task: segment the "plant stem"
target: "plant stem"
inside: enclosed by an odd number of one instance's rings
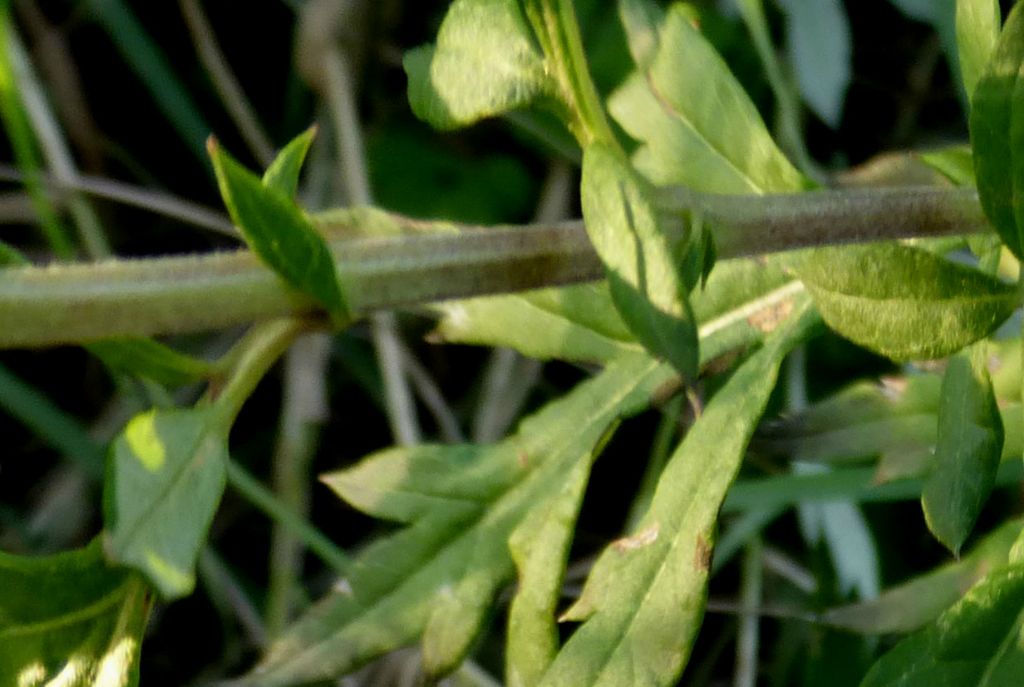
[[[741,595],[741,606],[744,610],[740,620],[737,642],[736,657],[736,670],[733,683],[735,687],[755,687],[757,680],[760,631],[760,619],[754,610],[762,606],[763,576],[763,547],[760,537],[755,537],[746,545],[742,568]]]
[[[0,272],[0,348],[35,347],[89,341],[116,336],[165,334],[216,329],[242,323],[316,313],[313,301],[291,290],[247,250],[189,257],[175,257],[42,267],[11,267]],[[396,237],[332,239],[330,244],[354,313],[358,314],[443,300],[517,291],[600,279],[604,272],[580,222],[492,228],[466,227],[454,234],[448,222],[434,225],[396,218],[410,233]],[[962,189],[907,188],[903,189],[832,191],[791,195],[738,197],[691,195],[692,205],[680,204],[681,194],[675,193],[676,210],[699,207],[715,228],[719,258],[725,259],[806,247],[892,239],[992,232],[973,191]]]

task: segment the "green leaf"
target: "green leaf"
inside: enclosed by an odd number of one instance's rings
[[[1024,163],[1019,160],[1019,151],[1024,150],[1024,82],[1019,78],[1024,63],[1024,6],[1017,4],[1010,13],[995,49],[974,91],[970,119],[970,129],[976,175],[982,207],[1009,249],[1020,259],[1024,255],[1024,174]]]
[[[805,101],[820,118],[833,129],[837,129],[841,122],[845,95],[852,76],[852,45],[849,22],[841,0],[780,0],[787,17],[786,43],[797,84]]]
[[[246,241],[259,258],[289,284],[315,300],[329,312],[339,325],[352,317],[342,294],[332,256],[326,243],[307,217],[291,198],[279,190],[265,186],[259,178],[239,164],[211,138],[208,147],[224,202],[234,222],[241,230]]]
[[[646,71],[660,50],[660,29],[665,19],[665,14],[661,7],[650,0],[619,0],[618,5],[620,20],[625,30],[630,52],[637,67],[642,71]]]
[[[1014,288],[967,266],[956,264],[923,250],[897,244],[867,245],[813,250],[797,268],[797,273],[812,295],[826,323],[840,334],[860,345],[896,360],[934,359],[951,354],[991,333],[1011,314],[1018,304],[1018,296]]]
[[[413,110],[419,118],[442,130],[454,129],[525,106],[544,96],[555,92],[555,87],[547,71],[545,59],[517,0],[454,0],[438,33],[436,46],[424,46],[408,52],[403,61],[409,81],[409,100]]]
[[[921,503],[928,526],[936,538],[956,555],[972,529],[993,487],[1001,456],[1004,434],[1000,415],[988,373],[986,348],[978,344],[968,352],[950,358],[943,382],[941,403],[938,415],[938,437],[933,470],[926,481]]]
[[[19,251],[5,242],[0,241],[0,267],[10,267],[26,265],[30,264],[29,260]]]
[[[956,0],[956,31],[959,59],[965,92],[970,100],[981,77],[995,49],[999,36],[1001,24],[1001,11],[998,0]]]
[[[316,605],[277,641],[259,667],[236,683],[240,685],[267,687],[326,680],[351,671],[379,655],[410,644],[422,636],[427,669],[438,674],[457,666],[486,621],[493,598],[515,572],[508,544],[510,535],[540,503],[555,503],[566,484],[577,478],[617,419],[644,409],[655,391],[675,376],[671,369],[639,354],[613,362],[604,372],[522,422],[516,434],[493,446],[422,446],[392,449],[372,455],[351,469],[326,475],[324,481],[350,503],[373,516],[408,523],[406,528],[364,549],[340,589]]]
[[[301,169],[311,144],[318,128],[314,125],[288,143],[275,158],[267,169],[262,178],[264,186],[280,193],[289,198],[295,198]]]
[[[180,386],[213,377],[216,373],[215,367],[208,362],[178,352],[171,348],[152,339],[144,338],[121,338],[99,341],[86,345],[87,350],[101,359],[106,366],[115,372],[147,378],[167,386]]]
[[[510,605],[506,646],[506,684],[533,687],[538,684],[557,654],[559,637],[555,612],[562,598],[562,584],[577,517],[589,476],[592,460],[578,462],[557,493],[546,501],[536,504],[511,535],[509,547],[518,572],[517,592]],[[599,448],[591,453],[594,459],[599,452]]]
[[[769,399],[783,356],[806,336],[817,317],[804,307],[768,339],[764,347],[745,362],[711,400],[666,466],[648,512],[631,535],[604,550],[591,572],[579,601],[562,616],[568,620],[587,620],[572,635],[541,682],[546,687],[567,685],[651,687],[674,684],[688,657],[703,615],[717,513],[742,461],[748,441]]]
[[[649,197],[645,183],[619,154],[602,144],[593,144],[585,150],[581,193],[584,218],[590,239],[606,267],[612,298],[618,311],[635,336],[653,355],[666,359],[689,381],[696,377],[699,358],[696,323],[688,299],[688,293],[696,281],[695,277],[683,274],[680,266],[687,259],[671,249],[666,231]]]
[[[833,626],[865,634],[876,635],[915,631],[936,619],[941,613],[959,600],[963,593],[991,571],[1008,564],[1011,547],[1022,531],[1022,521],[1018,519],[1005,523],[978,543],[969,554],[957,561],[948,563],[898,586],[886,590],[877,598],[828,610],[822,615],[822,621]]]
[[[863,687],[899,686],[904,687],[1011,687],[1019,684],[1024,664],[1024,573],[1024,566],[1016,565],[1002,568],[990,574],[970,590],[961,601],[945,612],[930,626],[904,640],[877,662],[862,683]]]
[[[226,478],[227,446],[226,432],[211,408],[182,410],[148,411],[133,418],[113,443],[104,489],[104,515],[107,550],[112,559],[135,568],[144,573],[165,598],[172,599],[187,595],[194,589],[196,561],[224,489]]]
[[[135,575],[106,565],[99,540],[84,549],[40,558],[20,557],[0,552],[0,684],[21,687],[63,686],[72,687],[132,687],[138,684],[138,665],[139,653],[150,605],[150,595],[144,584]]]
[[[970,145],[957,145],[922,153],[918,157],[922,161],[940,173],[957,186],[972,186],[976,185],[973,155]]]
[[[660,185],[683,185],[699,191],[741,194],[795,191],[805,187],[805,181],[775,145],[751,100],[714,49],[693,25],[683,4],[676,4],[670,9],[661,29],[659,47],[648,68],[634,73],[609,100],[609,111],[628,134],[642,143],[634,157],[634,164],[653,182]]]

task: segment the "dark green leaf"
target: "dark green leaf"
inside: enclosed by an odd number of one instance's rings
[[[933,470],[925,482],[922,504],[929,528],[936,537],[956,555],[972,529],[993,487],[1001,456],[1004,434],[1000,415],[988,373],[986,349],[982,344],[950,359],[942,384],[942,397],[938,415],[938,437]]]
[[[131,687],[138,683],[138,656],[150,605],[149,593],[142,581],[126,571],[108,566],[103,559],[101,544],[97,541],[85,549],[41,558],[18,557],[0,552],[0,684],[21,687],[55,686],[80,687]]]
[[[313,126],[289,142],[273,161],[264,174],[262,180],[266,187],[281,193],[288,198],[295,198],[301,169],[311,144],[317,132],[317,127]]]
[[[999,37],[1001,22],[1001,11],[998,0],[956,0],[956,31],[960,66],[966,94],[970,100],[980,79],[995,49]]]
[[[697,279],[681,273],[680,265],[686,260],[672,250],[665,227],[648,195],[646,184],[629,166],[625,159],[603,144],[593,144],[585,150],[581,193],[584,218],[589,236],[606,267],[612,298],[619,313],[639,341],[656,356],[666,359],[688,380],[695,379],[699,360],[696,324],[687,295]]]
[[[804,187],[806,183],[773,142],[754,105],[715,50],[692,24],[684,5],[680,3],[670,9],[661,29],[659,47],[648,69],[634,73],[609,101],[610,112],[627,133],[642,143],[634,158],[637,168],[655,183],[683,185],[700,191],[743,194],[794,191]]]
[[[404,64],[409,80],[409,102],[417,116],[439,129],[453,129],[527,105],[541,97],[554,92],[555,88],[547,71],[545,59],[517,0],[456,0],[450,7],[438,34],[436,46],[423,46],[406,54]]]
[[[1019,77],[1024,64],[1024,5],[1017,4],[1010,13],[995,49],[974,91],[970,119],[970,128],[978,188],[983,209],[1009,249],[1020,259],[1024,255],[1024,174],[1024,162],[1019,158],[1024,147],[1024,82]]]
[[[122,338],[105,340],[89,344],[85,347],[94,355],[100,358],[106,366],[115,372],[147,378],[167,386],[180,386],[212,377],[215,373],[213,366],[207,362],[181,353],[152,339],[140,338]]]
[[[281,191],[264,186],[260,179],[237,162],[211,138],[208,146],[224,202],[233,220],[241,230],[246,241],[260,259],[275,271],[290,285],[314,299],[325,308],[339,325],[351,316],[341,290],[332,257],[325,241],[295,202]]]
[[[546,686],[583,685],[590,687],[649,687],[672,685],[685,664],[703,615],[716,522],[723,499],[745,454],[746,445],[769,399],[784,355],[805,337],[817,317],[805,306],[770,337],[763,348],[746,361],[713,398],[665,467],[649,510],[630,536],[608,547],[598,559],[576,604],[562,617],[572,620],[585,620],[558,655],[541,684]]]
[[[887,590],[875,599],[831,609],[823,614],[822,619],[825,623],[861,633],[874,635],[912,632],[933,621],[945,610],[958,601],[963,593],[988,573],[1007,564],[1011,547],[1022,531],[1022,520],[1016,520],[1006,523],[980,541],[969,554],[955,562],[949,563],[900,585]]]
[[[810,291],[826,323],[839,333],[858,344],[896,360],[933,359],[951,354],[991,333],[1011,314],[1018,304],[1018,296],[1014,288],[967,266],[955,264],[923,250],[897,244],[868,245],[814,250],[798,265],[797,272]]]
[[[226,432],[211,409],[149,411],[133,418],[113,443],[104,490],[104,518],[107,531],[107,551],[113,559],[142,571],[166,599],[188,595],[194,587],[196,561],[224,489],[226,477],[227,445]]]
[[[517,433],[494,446],[426,446],[392,449],[369,457],[353,468],[325,476],[326,483],[352,504],[374,516],[408,523],[408,527],[369,546],[358,559],[343,588],[319,603],[275,643],[261,665],[237,684],[258,687],[282,686],[333,678],[391,650],[412,644],[422,635],[427,667],[436,673],[453,668],[465,655],[486,619],[494,596],[515,572],[508,546],[509,536],[540,503],[553,503],[583,462],[588,465],[610,426],[621,416],[636,413],[648,405],[652,393],[675,376],[671,369],[639,354],[614,361],[601,374],[522,422]]]
[[[1014,565],[993,572],[972,588],[962,600],[945,612],[929,627],[906,639],[877,662],[863,682],[863,687],[1013,687],[1019,685],[1024,663],[1024,566]]]
[[[27,258],[19,251],[5,242],[0,241],[0,267],[18,266],[31,264]]]

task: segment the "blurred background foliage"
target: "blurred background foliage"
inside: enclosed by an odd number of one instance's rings
[[[252,1],[14,0],[14,26],[50,99],[81,173],[150,189],[216,209],[220,204],[203,142],[211,132],[251,167],[263,166],[266,146],[279,146],[315,121],[323,122],[301,198],[311,209],[347,204],[315,62],[320,41],[337,27],[354,66],[371,188],[378,205],[414,216],[491,224],[527,222],[536,215],[546,188],[579,161],[570,138],[542,113],[522,113],[453,134],[439,134],[413,117],[406,102],[402,51],[433,39],[448,4],[445,0],[346,2],[287,0]],[[773,38],[802,94],[801,122],[810,154],[824,170],[842,170],[892,150],[929,148],[967,140],[960,81],[951,71],[953,0],[780,0],[767,3]],[[42,553],[83,545],[100,529],[97,465],[104,447],[130,414],[149,403],[152,389],[109,372],[81,348],[0,353],[0,549],[17,553]],[[769,685],[855,685],[884,644],[787,617],[787,608],[820,609],[868,595],[949,559],[926,531],[916,500],[851,508],[852,527],[815,536],[795,510],[765,520],[765,559],[776,573],[766,576],[762,676]],[[266,635],[262,614],[268,588],[269,520],[230,490],[215,521],[199,589],[191,598],[156,609],[142,657],[145,685],[185,685],[237,673],[252,664]],[[381,380],[367,326],[356,326],[331,341],[327,382],[330,416],[317,436],[307,480],[310,520],[344,548],[358,549],[382,526],[346,507],[313,479],[393,442],[384,410]],[[429,344],[430,318],[414,312],[400,319],[403,338],[424,376],[433,381],[448,410],[448,428],[424,402],[419,409],[426,439],[441,441],[476,435],[497,365],[486,350]],[[681,429],[653,410],[623,427],[596,468],[580,522],[573,558],[585,560],[622,530],[632,493],[641,485],[654,434],[671,439]],[[223,250],[233,241],[149,211],[100,198],[92,202],[114,254],[132,256]],[[684,684],[725,684],[732,670],[741,566],[732,560],[712,579],[709,613]],[[732,0],[692,2],[701,25],[771,124],[776,104],[749,34]],[[270,482],[282,403],[281,381],[272,375],[245,408],[233,433],[232,455],[260,478]],[[902,372],[830,334],[808,346],[806,390],[811,403],[857,380]],[[563,363],[538,364],[506,359],[504,416],[485,432],[505,431],[516,417],[569,389],[590,371]],[[595,81],[606,95],[618,85],[631,67],[613,2],[577,0]],[[49,252],[19,184],[11,182],[0,193],[0,238],[40,262]],[[267,144],[243,135],[201,56],[212,36],[249,102]],[[294,609],[301,609],[334,582],[319,562],[308,556],[298,567]],[[503,607],[475,657],[484,670],[500,676]],[[983,513],[980,533],[1021,508],[1021,493],[1005,489],[997,493]],[[176,338],[175,346],[199,354],[221,351],[236,333]],[[366,671],[364,684],[402,684],[394,662]],[[781,464],[755,452],[744,475],[777,474]],[[0,140],[0,161],[15,159],[6,136]],[[578,216],[575,197],[563,194],[567,213]],[[774,404],[777,413],[787,405],[785,384]],[[188,401],[194,389],[164,401]]]

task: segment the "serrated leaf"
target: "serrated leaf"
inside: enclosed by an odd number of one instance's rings
[[[509,546],[518,574],[517,592],[509,608],[508,630],[505,650],[507,684],[519,687],[536,687],[557,654],[559,637],[556,618],[556,610],[562,597],[562,584],[580,507],[589,476],[592,461],[580,461],[566,478],[559,491],[547,501],[536,504],[510,536]]]
[[[544,687],[586,685],[593,687],[629,685],[636,687],[672,685],[685,664],[703,615],[715,528],[720,506],[744,456],[746,447],[774,387],[779,367],[786,353],[806,336],[817,317],[805,306],[783,325],[736,372],[708,404],[666,466],[648,511],[631,536],[605,549],[592,570],[579,601],[562,617],[585,622],[574,632],[541,682]]]
[[[1002,452],[1004,435],[1000,414],[989,377],[985,346],[980,345],[950,359],[942,384],[942,397],[938,415],[938,435],[933,468],[925,483],[922,499],[922,505],[928,526],[937,539],[956,555],[972,529],[993,487]]]
[[[843,4],[838,0],[782,0],[780,4],[786,12],[787,21],[786,44],[798,87],[806,103],[824,122],[834,129],[838,128],[841,120],[846,91],[850,83],[852,68],[852,48],[849,24]]]
[[[1009,249],[1020,259],[1024,255],[1024,174],[1024,162],[1020,158],[1020,151],[1024,150],[1024,81],[1020,77],[1024,64],[1024,5],[1016,4],[1010,13],[991,57],[974,91],[970,116],[970,129],[978,189],[983,209]]]
[[[100,358],[107,367],[116,372],[150,379],[166,386],[180,386],[212,377],[216,372],[210,363],[179,352],[152,339],[144,338],[119,338],[94,342],[85,346],[89,352]]]
[[[456,0],[450,7],[438,33],[436,45],[423,46],[407,53],[403,63],[409,80],[409,101],[415,114],[421,119],[442,130],[454,129],[525,106],[555,90],[547,70],[545,60],[518,0]]]
[[[1011,314],[1018,304],[1018,296],[1014,288],[970,267],[953,263],[923,250],[897,244],[874,244],[862,246],[817,249],[798,265],[797,273],[813,297],[824,320],[835,331],[858,344],[895,360],[935,359],[953,353],[991,333]]]
[[[342,293],[332,256],[323,237],[317,232],[309,219],[290,197],[276,189],[265,186],[259,178],[236,161],[211,138],[208,145],[223,200],[234,223],[240,228],[247,243],[257,256],[286,282],[324,307],[339,325],[351,317]]]
[[[351,671],[375,657],[423,638],[428,669],[438,672],[455,667],[469,649],[484,622],[495,594],[515,573],[508,547],[509,536],[535,506],[555,497],[581,463],[589,463],[595,449],[617,418],[646,408],[652,393],[676,375],[668,368],[638,354],[612,363],[599,375],[525,420],[514,435],[494,446],[426,446],[392,449],[371,456],[353,468],[328,475],[323,480],[346,500],[372,515],[409,523],[406,528],[371,545],[361,554],[343,588],[319,603],[280,638],[257,669],[236,683],[253,687],[271,687],[328,679]]]
[[[877,598],[828,610],[822,616],[822,622],[833,626],[865,634],[876,635],[915,631],[936,619],[941,613],[959,600],[963,593],[991,571],[1008,564],[1010,548],[1022,530],[1022,520],[1016,520],[1006,523],[980,541],[969,554],[957,561],[948,563],[898,586],[886,590]]]
[[[149,591],[137,576],[105,564],[100,543],[96,541],[85,549],[39,558],[20,557],[0,552],[0,684],[21,687],[37,687],[56,685],[71,687],[132,687],[138,684],[138,657],[150,605]]]
[[[296,196],[301,169],[311,144],[317,132],[317,127],[313,126],[303,133],[296,137],[285,146],[272,162],[263,175],[262,180],[265,187],[275,190],[288,198],[292,198]]]
[[[683,4],[675,4],[669,11],[661,28],[659,48],[648,69],[636,72],[609,98],[610,113],[627,132],[642,144],[634,156],[635,166],[653,182],[660,185],[683,185],[699,191],[742,194],[795,191],[804,187],[806,182],[776,146],[749,97],[711,45],[691,23]]]
[[[658,215],[645,184],[620,154],[601,144],[593,144],[585,150],[581,194],[584,218],[590,239],[606,268],[612,299],[620,315],[640,343],[654,355],[668,361],[688,380],[695,379],[699,360],[697,328],[687,295],[696,281],[696,276],[683,274],[680,265],[687,259],[673,251],[662,219]]]
[[[970,590],[961,601],[943,613],[932,625],[904,640],[875,664],[862,683],[862,687],[936,687],[1012,687],[1019,684],[1024,662],[1024,566],[1016,565],[1002,568],[990,574]]]
[[[969,101],[995,49],[999,36],[1001,24],[1001,11],[998,0],[956,0],[956,31],[959,61],[965,90]]]
[[[182,410],[151,410],[134,417],[112,444],[104,490],[104,514],[107,553],[114,560],[143,572],[166,599],[188,595],[194,589],[196,561],[224,489],[226,478],[227,448],[226,432],[210,408]]]

